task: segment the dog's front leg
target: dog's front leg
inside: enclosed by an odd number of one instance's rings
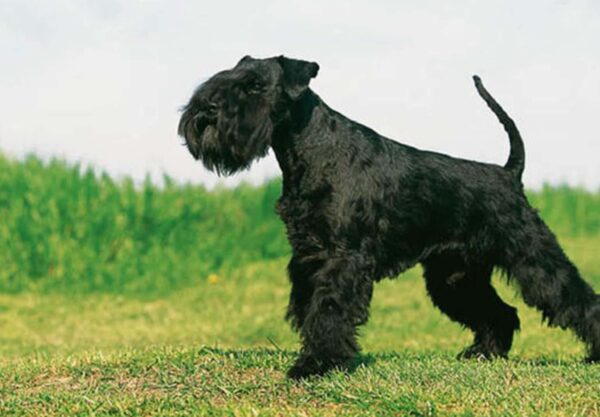
[[[344,367],[359,351],[356,335],[357,326],[367,322],[369,305],[372,294],[372,281],[366,272],[366,268],[357,258],[334,258],[326,261],[323,266],[310,277],[314,289],[301,327],[302,349],[299,357],[288,373],[289,378],[299,379],[313,375],[321,375],[334,368]]]
[[[301,257],[294,253],[288,265],[288,274],[292,285],[289,302],[286,315],[286,319],[291,323],[293,329],[298,331],[302,329],[309,308],[312,295],[314,291],[314,286],[311,278],[316,269],[313,263],[305,261],[303,262]]]

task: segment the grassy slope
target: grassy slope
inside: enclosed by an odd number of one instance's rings
[[[297,338],[282,319],[289,289],[284,272],[288,250],[282,226],[273,214],[273,205],[279,191],[278,181],[259,189],[247,187],[210,193],[200,187],[169,184],[162,191],[149,184],[136,188],[129,182],[97,177],[56,160],[47,166],[32,158],[20,163],[0,157],[0,265],[0,403],[0,415],[358,415],[489,415],[600,416],[600,366],[580,365],[583,349],[568,332],[542,327],[538,313],[524,306],[513,289],[496,280],[505,300],[519,308],[523,329],[516,339],[510,360],[485,363],[456,361],[452,357],[469,342],[470,335],[431,307],[418,269],[376,286],[371,320],[361,333],[364,353],[352,375],[337,374],[295,385],[282,377],[297,351]],[[566,188],[548,188],[529,196],[555,231],[584,275],[600,292],[600,195]]]

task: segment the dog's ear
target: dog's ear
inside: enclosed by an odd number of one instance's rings
[[[237,66],[239,66],[241,64],[255,60],[254,59],[253,57],[249,55],[245,55],[244,57],[240,59],[236,65]]]
[[[283,82],[284,90],[291,99],[295,100],[299,98],[308,88],[309,83],[311,79],[317,76],[319,68],[318,63],[287,58],[283,56],[279,56],[277,59],[283,70]]]

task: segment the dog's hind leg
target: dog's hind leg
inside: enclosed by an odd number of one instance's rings
[[[519,285],[525,302],[541,311],[549,325],[571,329],[588,347],[588,361],[600,361],[600,298],[594,291],[581,277],[577,269],[570,261],[560,247],[555,237],[536,213],[532,213],[533,218],[528,226],[528,231],[518,248],[510,248],[507,254],[509,261],[505,267],[510,276],[515,278]]]
[[[356,338],[357,327],[367,321],[369,304],[372,296],[372,280],[365,272],[365,268],[357,259],[345,258],[331,258],[323,262],[323,266],[310,277],[314,289],[301,327],[302,349],[299,357],[288,373],[289,377],[296,379],[314,375],[321,375],[336,367],[342,367],[357,354],[359,348]]]
[[[459,354],[460,358],[482,357],[486,358],[499,357],[505,357],[511,348],[514,332],[519,329],[520,325],[516,310],[502,301],[491,284],[492,265],[467,265],[459,253],[452,251],[448,251],[443,253],[432,255],[423,263],[427,290],[434,304],[453,320],[460,323],[474,332],[475,336],[474,343]]]

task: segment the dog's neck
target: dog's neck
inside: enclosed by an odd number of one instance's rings
[[[323,141],[323,136],[328,134],[323,128],[324,124],[330,126],[326,123],[340,117],[337,113],[326,105],[314,92],[308,90],[301,98],[291,106],[289,113],[289,120],[281,125],[276,131],[271,145],[283,174],[284,189],[298,185],[305,173],[307,166],[314,166],[313,159],[323,157],[322,148],[331,142]]]

